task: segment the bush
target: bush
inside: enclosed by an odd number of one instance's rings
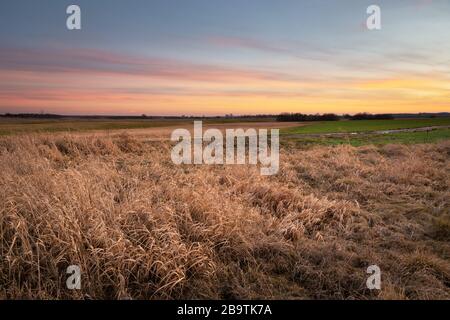
[[[320,115],[319,114],[313,115],[309,115],[298,113],[283,113],[285,114],[281,114],[277,117],[277,121],[283,122],[296,121],[302,121],[300,122],[309,121],[336,121],[341,119],[338,115],[331,113]]]

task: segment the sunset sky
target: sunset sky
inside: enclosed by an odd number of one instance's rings
[[[344,113],[369,112],[375,113],[426,112],[450,111],[450,0],[239,0],[38,0],[2,0],[0,6],[0,112],[42,112],[64,114],[168,115],[277,114],[283,112],[323,113],[327,112]],[[366,27],[366,8],[377,3],[382,9],[382,31],[369,31]],[[70,31],[66,28],[66,7],[77,3],[82,9],[82,30]]]

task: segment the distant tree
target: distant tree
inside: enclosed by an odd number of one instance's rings
[[[336,121],[340,119],[341,118],[337,115],[332,113],[329,113],[321,115],[320,114],[310,115],[298,113],[283,113],[279,115],[278,115],[276,119],[278,121],[283,122],[294,121],[298,122],[315,121]]]
[[[350,120],[387,120],[394,119],[393,115],[391,114],[375,114],[363,113],[359,113],[352,116],[350,116]]]

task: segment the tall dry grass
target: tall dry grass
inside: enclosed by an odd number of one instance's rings
[[[450,142],[431,145],[368,147],[316,147],[302,150],[283,146],[280,172],[275,177],[261,177],[256,166],[175,166],[170,159],[170,144],[157,142],[149,143],[129,137],[42,136],[5,137],[0,140],[0,298],[95,299],[257,298],[418,299],[450,299],[450,196]],[[382,291],[371,291],[366,288],[366,267],[372,264],[380,265],[382,272]],[[81,266],[82,290],[66,289],[66,268],[73,264]]]

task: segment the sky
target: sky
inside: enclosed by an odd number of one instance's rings
[[[0,5],[0,113],[41,112],[74,115],[89,114],[104,115],[174,115],[277,114],[284,112],[323,113],[332,112],[341,114],[363,112],[377,113],[438,112],[450,111],[450,0],[167,0],[1,0]],[[68,30],[66,26],[66,7],[76,3],[81,9],[82,30]],[[367,7],[373,3],[381,8],[381,30],[367,30]]]

